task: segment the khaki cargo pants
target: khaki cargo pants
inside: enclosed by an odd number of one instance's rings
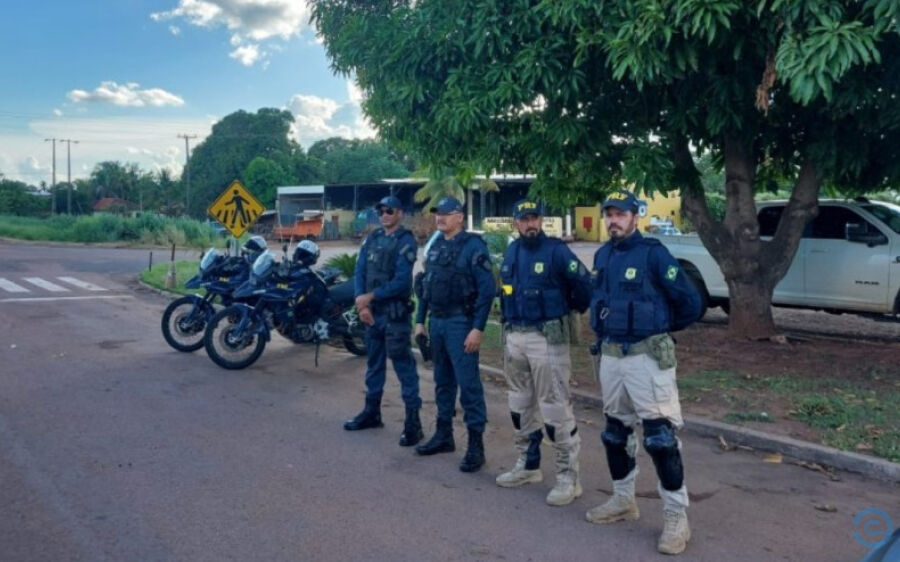
[[[604,414],[618,419],[629,427],[633,427],[642,419],[667,419],[677,428],[681,428],[683,423],[676,380],[676,368],[661,369],[656,359],[640,346],[630,349],[628,355],[621,356],[621,353],[613,353],[615,345],[603,344],[599,371],[599,379],[604,407]]]
[[[571,369],[569,343],[549,344],[544,334],[536,330],[524,332],[505,330],[504,372],[509,388],[508,399],[510,411],[519,415],[520,423],[515,432],[514,443],[521,456],[526,454],[530,434],[538,430],[553,434],[553,446],[556,452],[556,472],[571,472],[578,475],[578,457],[581,439],[576,430],[576,424],[571,403],[569,380]],[[543,424],[553,428],[548,431]]]

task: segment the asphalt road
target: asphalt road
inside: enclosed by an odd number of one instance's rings
[[[323,349],[319,368],[313,366],[313,349],[277,341],[251,369],[235,373],[219,369],[201,352],[183,355],[166,346],[158,322],[169,299],[136,286],[136,271],[147,264],[147,250],[120,250],[0,243],[0,279],[26,290],[12,293],[0,280],[0,561],[126,560],[653,560],[661,519],[652,464],[642,451],[638,487],[641,521],[601,527],[584,522],[584,511],[605,500],[610,483],[599,439],[601,416],[594,410],[577,411],[583,439],[582,471],[585,495],[568,507],[550,508],[542,502],[552,482],[552,452],[544,446],[544,483],[517,490],[497,488],[493,479],[515,461],[503,387],[487,383],[490,425],[486,437],[488,464],[479,474],[463,474],[455,468],[464,451],[422,459],[396,445],[404,413],[394,380],[385,392],[385,428],[347,434],[340,425],[362,405],[364,361],[334,348]],[[865,508],[879,507],[900,523],[899,486],[841,473],[839,482],[790,463],[764,463],[761,452],[719,450],[716,442],[687,435],[683,442],[694,535],[683,560],[858,560],[867,552],[854,538],[854,516]],[[430,371],[422,371],[427,431],[433,431],[434,405]],[[25,279],[44,279],[64,289],[52,292]],[[465,433],[457,419],[457,444],[465,444]]]

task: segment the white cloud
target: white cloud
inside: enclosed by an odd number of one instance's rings
[[[287,108],[294,116],[295,120],[292,132],[295,139],[303,146],[308,148],[314,142],[327,138],[337,136],[348,138],[370,138],[378,134],[365,117],[360,106],[363,97],[361,92],[352,81],[348,81],[347,90],[349,101],[342,103],[332,99],[305,94],[294,95],[287,104]]]
[[[211,29],[222,25],[232,33],[230,41],[233,47],[239,47],[231,52],[229,56],[248,66],[258,61],[266,53],[260,50],[260,44],[269,40],[277,38],[288,40],[300,34],[308,25],[310,12],[306,2],[298,0],[179,0],[177,7],[171,10],[152,13],[150,17],[158,22],[176,19],[184,20],[190,25]],[[257,54],[251,56],[251,50]]]
[[[51,184],[51,142],[44,142],[45,138],[69,138],[80,142],[71,146],[73,180],[87,177],[97,163],[104,161],[136,162],[145,171],[156,171],[165,168],[179,175],[184,163],[184,142],[178,134],[197,134],[197,138],[190,139],[191,150],[210,133],[212,123],[217,118],[200,118],[188,120],[167,120],[126,117],[88,119],[68,116],[50,118],[29,123],[29,133],[4,134],[0,130],[0,171],[10,178],[38,186],[41,181]],[[57,181],[65,181],[66,163],[65,145],[57,144]]]
[[[185,102],[181,97],[159,88],[139,89],[139,84],[132,82],[120,85],[113,81],[104,81],[91,92],[78,89],[72,90],[66,95],[73,103],[90,102],[109,103],[119,106],[142,107],[149,105],[158,107],[165,106],[182,106]]]
[[[180,27],[173,25],[169,25],[169,30],[172,35],[176,36],[180,35],[181,31]]]
[[[246,66],[251,66],[260,58],[261,54],[258,45],[251,44],[237,47],[235,50],[229,53],[229,57],[239,61],[242,64]]]
[[[63,114],[62,110],[56,108],[53,110],[53,114],[57,116],[62,116]]]

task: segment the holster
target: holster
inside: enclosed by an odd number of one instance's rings
[[[416,343],[423,357],[423,361],[428,362],[432,361],[432,351],[430,343],[428,337],[424,334],[420,334],[415,337]]]

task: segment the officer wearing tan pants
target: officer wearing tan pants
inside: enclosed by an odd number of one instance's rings
[[[556,453],[556,482],[546,498],[548,504],[556,506],[566,505],[582,494],[578,461],[581,439],[577,429],[570,399],[569,380],[571,369],[567,315],[570,309],[585,311],[589,303],[589,278],[585,267],[561,240],[546,236],[542,230],[542,208],[536,201],[522,200],[514,206],[515,225],[521,237],[508,247],[501,270],[502,289],[501,300],[504,323],[504,371],[509,388],[508,401],[515,432],[514,444],[519,456],[513,468],[497,477],[496,484],[502,487],[516,487],[541,481],[540,447],[544,429]]]
[[[688,505],[680,443],[674,432],[683,425],[676,383],[674,342],[669,333],[686,327],[698,319],[702,308],[699,294],[678,263],[658,240],[642,237],[636,228],[639,203],[631,192],[614,192],[603,204],[604,220],[611,239],[595,253],[591,303],[591,325],[597,336],[601,357],[599,375],[607,424],[601,435],[613,483],[613,495],[607,502],[588,511],[585,517],[591,522],[601,524],[638,519],[639,511],[635,499],[636,458],[637,440],[634,429],[639,423],[643,428],[643,445],[653,461],[659,481],[658,490],[663,501],[664,528],[657,545],[660,552],[671,555],[683,552],[691,535],[686,513]]]

